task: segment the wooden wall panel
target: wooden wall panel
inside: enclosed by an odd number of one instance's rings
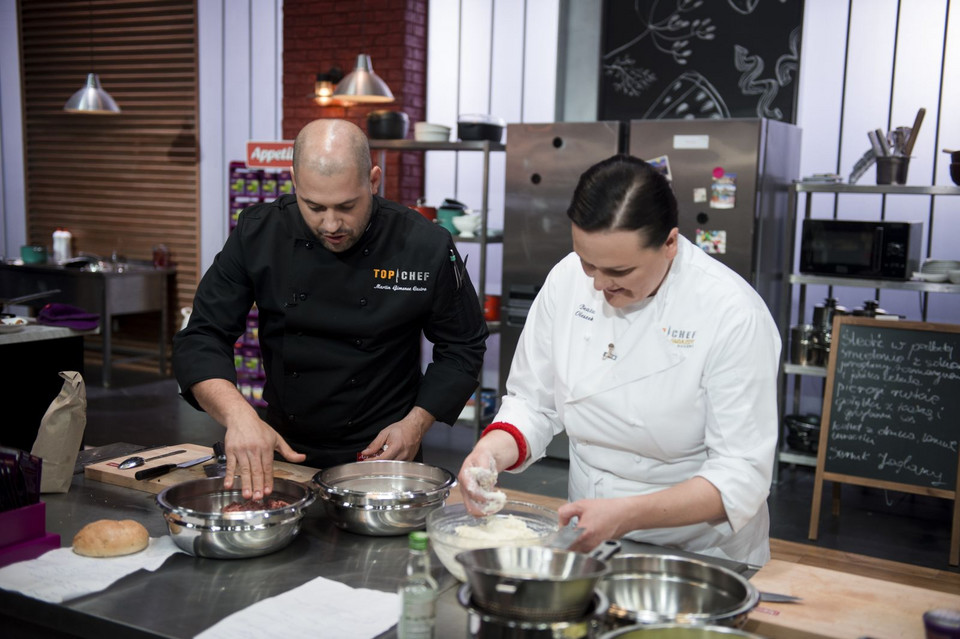
[[[165,244],[178,271],[171,317],[180,306],[190,306],[199,276],[198,68],[195,0],[21,0],[19,7],[22,59],[25,167],[28,242],[50,245],[52,232],[59,226],[72,231],[74,253],[89,253],[108,259],[115,250],[130,260],[151,260],[153,245]],[[83,83],[89,71],[98,72],[102,84],[123,110],[119,115],[68,114],[62,111],[63,104]]]

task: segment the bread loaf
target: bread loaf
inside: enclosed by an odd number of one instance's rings
[[[147,547],[149,542],[149,534],[145,527],[135,520],[110,520],[104,519],[87,524],[76,534],[73,540],[73,549],[76,554],[91,557],[112,557],[126,555],[141,551]]]

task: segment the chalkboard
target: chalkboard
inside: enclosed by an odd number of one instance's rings
[[[598,98],[598,120],[713,118],[767,118],[793,123],[795,118],[804,0],[712,0],[705,2],[682,0],[604,0]]]
[[[956,505],[960,459],[960,325],[891,321],[838,315],[834,323],[823,410],[810,538],[815,540],[823,480],[877,487],[953,499]],[[958,532],[955,523],[950,563],[957,564]]]

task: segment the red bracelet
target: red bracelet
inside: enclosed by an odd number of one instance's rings
[[[517,462],[505,470],[514,470],[523,464],[527,456],[527,444],[523,435],[516,426],[505,422],[493,422],[481,432],[481,438],[494,430],[501,430],[506,432],[512,436],[518,448],[518,458]]]

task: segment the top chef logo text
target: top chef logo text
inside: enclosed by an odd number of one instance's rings
[[[419,292],[424,292],[428,290],[425,284],[429,280],[430,273],[426,271],[411,271],[399,269],[387,269],[375,268],[373,271],[374,279],[377,280],[374,289],[385,290]]]
[[[672,344],[681,348],[689,348],[694,347],[696,331],[677,329],[670,326],[662,328],[664,334]]]

